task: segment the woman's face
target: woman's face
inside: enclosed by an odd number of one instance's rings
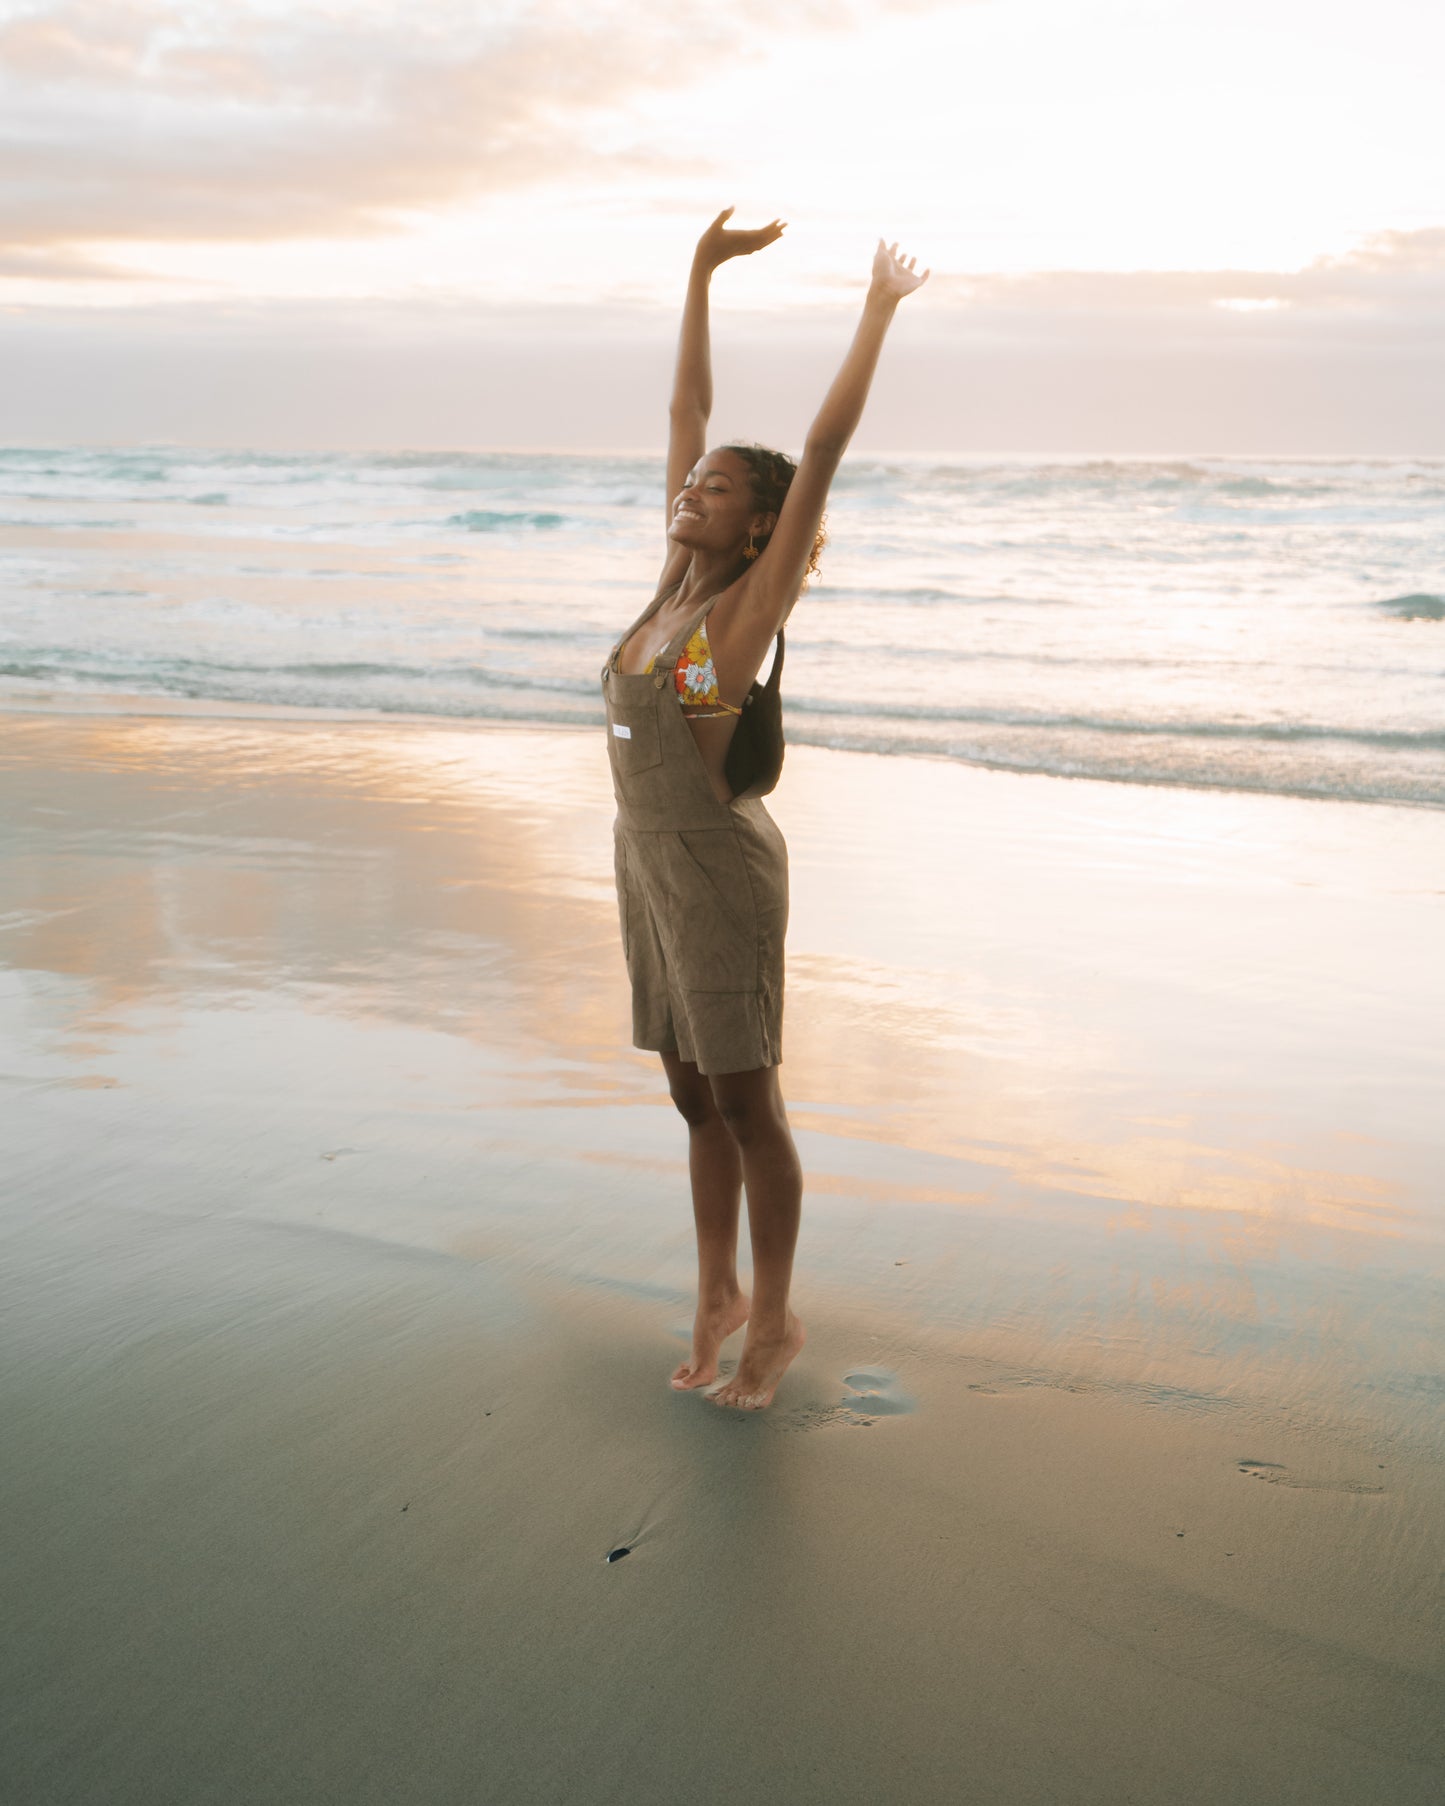
[[[762,535],[773,518],[757,511],[747,465],[733,452],[721,450],[706,453],[690,473],[674,502],[669,538],[687,548],[721,553],[741,551],[751,532]]]

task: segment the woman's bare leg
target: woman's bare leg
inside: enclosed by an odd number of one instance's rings
[[[689,1128],[689,1165],[698,1254],[698,1298],[690,1357],[679,1365],[670,1381],[675,1390],[690,1390],[712,1383],[717,1377],[718,1354],[724,1340],[747,1320],[749,1305],[739,1288],[736,1265],[743,1168],[738,1146],[717,1108],[710,1083],[694,1065],[669,1052],[662,1057],[673,1101]]]
[[[753,1289],[747,1336],[735,1375],[709,1393],[719,1404],[759,1410],[769,1404],[785,1370],[803,1345],[805,1331],[789,1305],[792,1268],[801,1215],[802,1175],[775,1068],[712,1077],[709,1081],[718,1112],[739,1153],[747,1201],[753,1264]]]

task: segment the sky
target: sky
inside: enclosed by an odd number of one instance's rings
[[[898,240],[934,273],[900,311],[858,444],[882,451],[1445,455],[1445,8],[1424,0],[746,0],[654,10],[626,0],[0,0],[0,441],[655,450],[661,443],[677,315],[694,237],[722,205],[740,222],[789,221],[780,243],[720,271],[713,284],[718,433],[798,445],[853,327],[877,236]]]

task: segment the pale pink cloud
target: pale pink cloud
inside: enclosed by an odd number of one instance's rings
[[[0,279],[15,278],[31,281],[66,282],[123,280],[129,273],[118,266],[63,245],[58,247],[0,246]]]
[[[1318,259],[1295,270],[1045,271],[1022,274],[939,274],[931,286],[937,305],[976,321],[1054,322],[1059,330],[1078,331],[1082,322],[1135,321],[1144,313],[1162,323],[1203,317],[1234,304],[1239,314],[1276,314],[1275,328],[1284,325],[1283,315],[1332,319],[1346,328],[1352,319],[1390,317],[1412,321],[1436,335],[1445,329],[1445,229],[1375,233],[1346,255]]]
[[[879,9],[880,0],[733,0],[724,8],[645,11],[623,0],[537,0],[508,14],[455,0],[345,8],[299,3],[286,13],[236,0],[220,7],[147,0],[53,0],[0,25],[0,246],[54,246],[130,240],[277,240],[389,233],[400,214],[560,179],[588,188],[655,170],[656,152],[614,128],[629,99],[760,55],[769,33],[792,28],[841,32]],[[670,167],[707,167],[706,151],[680,149]],[[606,115],[614,122],[609,149],[597,149],[596,121]],[[922,11],[938,0],[890,1],[890,10]]]
[[[181,23],[175,8],[132,0],[67,0],[66,4],[38,7],[0,24],[0,66],[32,82],[127,79],[139,73],[156,32]]]

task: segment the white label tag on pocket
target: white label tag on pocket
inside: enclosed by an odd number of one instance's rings
[[[631,739],[631,730],[629,726],[618,723],[612,723],[612,731],[614,736],[621,739]]]

